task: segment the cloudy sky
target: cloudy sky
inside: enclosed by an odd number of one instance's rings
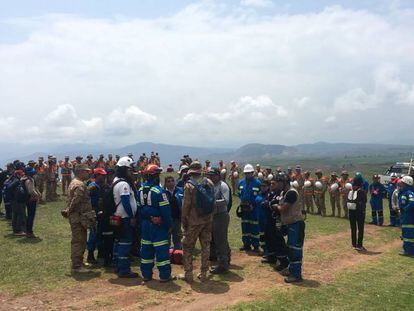
[[[119,146],[142,141],[203,146],[238,146],[251,142],[294,144],[320,141],[337,142],[374,142],[414,144],[414,1],[383,1],[359,0],[338,2],[297,0],[287,1],[256,0],[208,1],[171,0],[116,1],[0,0],[0,143],[107,143]]]

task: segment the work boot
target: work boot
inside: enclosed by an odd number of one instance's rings
[[[210,271],[211,274],[224,274],[228,272],[228,269],[226,269],[220,266],[215,266],[211,268]]]
[[[282,271],[288,267],[289,265],[289,261],[286,259],[282,259],[278,261],[280,262],[276,265],[276,268],[275,266],[276,271]]]
[[[254,253],[260,254],[261,253],[259,247],[254,247],[252,251]]]
[[[193,278],[193,273],[191,272],[186,272],[183,274],[181,274],[177,276],[177,279],[182,280],[183,280],[188,283],[192,283],[194,281]]]
[[[246,245],[245,245],[238,250],[242,251],[251,251],[251,247]]]
[[[207,281],[207,273],[205,272],[200,272],[197,277],[201,282],[203,282]]]
[[[296,283],[301,282],[304,280],[301,277],[297,278],[291,275],[290,275],[283,280],[287,283]]]
[[[76,268],[72,268],[72,273],[89,273],[92,271],[87,268],[83,266],[80,267]]]
[[[96,264],[98,264],[97,260],[94,257],[94,253],[92,252],[88,252],[87,261],[87,263],[95,265]]]
[[[275,258],[272,256],[265,256],[261,261],[262,263],[269,264],[273,264],[277,262],[276,258]]]
[[[127,274],[123,274],[117,276],[120,278],[136,278],[138,277],[138,273],[135,273],[131,272]]]

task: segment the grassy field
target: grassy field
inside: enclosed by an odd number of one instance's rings
[[[270,289],[265,299],[260,297],[252,302],[236,304],[233,308],[240,310],[273,310],[278,309],[321,310],[370,310],[407,309],[414,304],[414,279],[414,261],[409,258],[403,258],[397,255],[398,247],[373,262],[367,262],[340,273],[333,284],[322,284],[316,287],[308,286],[291,287],[284,290]],[[64,206],[64,201],[39,206],[35,225],[35,232],[42,240],[30,240],[12,236],[10,227],[4,219],[0,219],[0,293],[8,297],[22,297],[38,291],[52,291],[58,288],[74,288],[83,280],[70,275],[70,232],[68,222],[60,216],[60,211]],[[306,236],[308,240],[349,231],[348,220],[335,218],[309,215],[306,222]],[[236,253],[241,244],[240,220],[233,214],[238,203],[236,198],[233,206],[229,237],[231,247]],[[316,262],[329,261],[340,257],[341,247],[305,254],[309,260]],[[375,238],[377,244],[387,244],[398,239],[399,233],[397,229],[382,228]],[[104,281],[115,278],[113,274],[102,269],[96,269],[95,279]],[[252,266],[251,269],[239,270],[234,271],[234,276],[241,278],[256,272]],[[384,201],[385,224],[388,224],[388,205]],[[231,279],[216,277],[231,285]],[[367,221],[371,220],[369,207],[367,213]],[[136,261],[133,266],[134,271],[138,270]],[[327,201],[328,215],[330,212],[330,207]]]

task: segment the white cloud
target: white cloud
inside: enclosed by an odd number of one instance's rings
[[[91,142],[132,143],[138,140],[198,145],[202,136],[202,143],[239,145],[251,141],[292,144],[313,141],[365,141],[380,137],[385,140],[394,138],[414,140],[408,133],[410,111],[414,104],[414,11],[395,8],[383,14],[347,9],[337,6],[311,13],[262,15],[242,5],[234,10],[218,1],[204,1],[191,5],[169,17],[146,19],[120,17],[100,19],[69,15],[47,15],[29,19],[10,19],[4,24],[12,30],[18,27],[27,37],[19,43],[0,43],[0,106],[3,116],[0,120],[0,128],[15,128],[26,140],[28,130],[38,139],[71,140]],[[375,134],[368,130],[377,123],[397,122],[402,126],[391,133],[384,126]],[[337,127],[327,129],[334,117],[338,124],[350,124],[347,131]],[[0,138],[11,142],[10,130]],[[354,124],[368,128],[361,133]]]
[[[271,7],[273,6],[273,2],[270,0],[241,0],[241,5],[246,6],[256,7],[265,8]]]

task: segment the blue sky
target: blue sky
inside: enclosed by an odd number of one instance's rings
[[[0,109],[0,143],[8,143],[16,139],[25,143],[98,143],[103,141],[120,146],[141,141],[195,145],[200,145],[200,141],[218,146],[239,146],[248,142],[294,144],[321,141],[335,142],[414,143],[411,117],[414,107],[414,1],[356,0],[351,1],[297,0],[288,2],[267,0],[189,1],[142,0],[138,1],[16,1],[0,1]]]

